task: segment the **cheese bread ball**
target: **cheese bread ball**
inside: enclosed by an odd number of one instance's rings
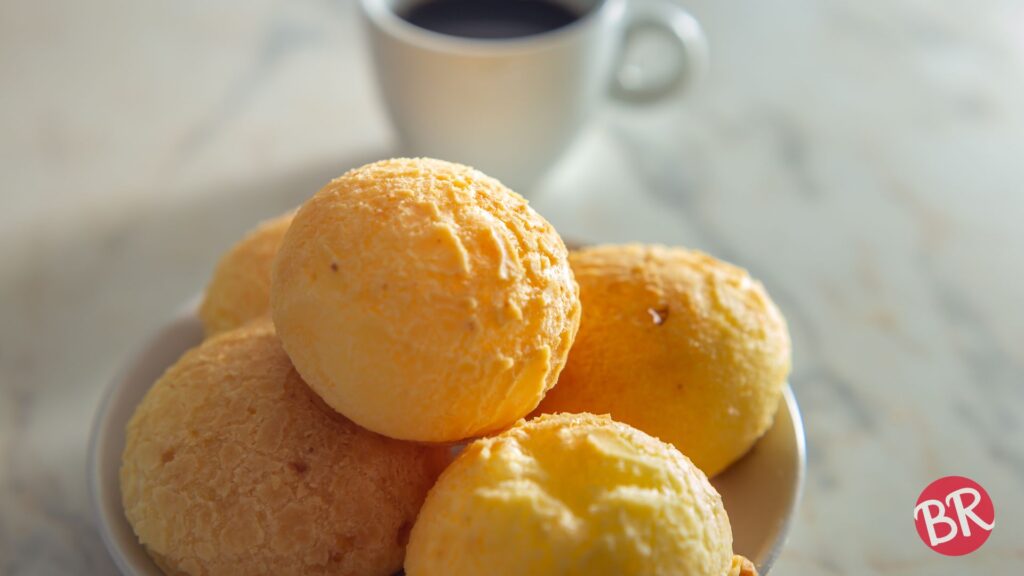
[[[554,228],[517,195],[492,178],[466,166],[430,159],[395,159],[362,166],[333,181],[302,206],[286,234],[274,267],[271,296],[273,318],[284,346],[300,374],[327,403],[365,428],[396,438],[428,442],[454,441],[505,428],[534,409],[560,373],[579,324],[580,304],[565,246]]]
[[[167,574],[210,575],[228,574],[391,575],[401,567],[408,533],[427,492],[445,462],[445,455],[437,449],[390,439],[362,429],[324,404],[296,374],[267,320],[213,337],[186,354],[153,385],[129,422],[120,478],[125,515],[152,558]]]
[[[771,425],[790,369],[790,339],[783,317],[762,286],[745,271],[696,251],[658,246],[627,245],[594,247],[574,252],[570,258],[580,289],[585,312],[576,342],[557,386],[547,396],[537,412],[582,411],[605,413],[674,445],[711,477],[742,456]]]
[[[733,559],[728,576],[758,576],[757,570],[753,563],[748,559],[739,555],[733,556]]]
[[[207,336],[235,328],[269,312],[270,281],[272,264],[284,235],[295,213],[291,212],[262,223],[249,233],[223,256],[217,265],[212,278],[206,290],[199,314]]]
[[[445,472],[430,492],[411,533],[405,566],[407,576],[548,575],[607,576],[728,576],[733,560],[731,527],[721,499],[704,474],[674,447],[606,416],[587,414],[556,414],[521,423],[497,436],[473,441]]]

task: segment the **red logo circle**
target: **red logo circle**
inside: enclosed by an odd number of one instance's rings
[[[947,556],[959,556],[971,553],[983,545],[994,527],[995,516],[993,502],[982,486],[968,478],[960,476],[946,476],[931,483],[921,492],[914,510],[914,518],[917,531],[923,542],[934,551]]]

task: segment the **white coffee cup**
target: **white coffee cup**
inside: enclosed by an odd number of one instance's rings
[[[632,103],[656,100],[691,82],[706,66],[707,45],[697,20],[671,0],[635,2],[624,0],[559,0],[582,16],[571,24],[548,32],[506,39],[483,39],[441,34],[410,23],[399,16],[409,5],[430,0],[359,0],[369,29],[379,87],[402,145],[402,154],[433,157],[470,164],[524,193],[561,154],[606,94]],[[623,64],[626,48],[637,36],[653,32],[667,34],[675,48],[673,73],[650,78]]]

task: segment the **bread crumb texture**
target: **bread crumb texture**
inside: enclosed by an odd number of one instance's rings
[[[259,322],[215,337],[187,353],[156,382],[129,422],[120,478],[125,513],[141,542],[165,573],[190,575],[269,574],[390,575],[401,567],[408,534],[421,503],[445,461],[444,451],[393,440],[362,429],[324,404],[302,381],[279,344],[270,321]]]
[[[271,296],[273,318],[284,345],[302,376],[327,403],[362,426],[391,437],[430,442],[454,441],[506,428],[535,408],[560,373],[579,324],[580,304],[565,245],[555,230],[519,196],[488,176],[466,166],[430,159],[391,159],[352,170],[330,183],[302,206],[286,236],[275,264]]]

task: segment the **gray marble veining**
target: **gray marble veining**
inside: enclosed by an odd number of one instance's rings
[[[1024,283],[1024,39],[1024,5],[1007,0],[973,2],[727,1],[687,2],[707,29],[713,51],[709,77],[691,96],[635,110],[611,103],[568,153],[532,201],[566,236],[589,241],[659,241],[696,247],[743,265],[764,282],[785,313],[795,342],[793,384],[804,411],[810,454],[808,486],[792,536],[775,568],[777,574],[1009,574],[1024,566]],[[222,2],[194,11],[189,4],[39,3],[17,0],[0,8],[0,317],[0,574],[109,574],[114,570],[91,524],[84,477],[86,432],[103,388],[135,345],[203,285],[218,254],[256,220],[287,209],[346,168],[391,153],[391,135],[374,90],[351,5],[346,2]],[[985,486],[996,503],[997,526],[985,548],[965,558],[947,558],[929,551],[913,532],[912,507],[922,487],[945,474],[967,474]]]

